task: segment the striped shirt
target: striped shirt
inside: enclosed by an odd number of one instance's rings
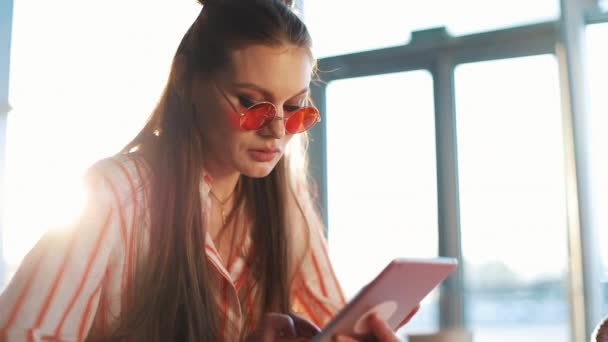
[[[120,312],[122,298],[134,267],[134,246],[146,239],[146,229],[149,225],[149,215],[146,211],[147,187],[147,169],[142,159],[127,155],[120,155],[97,162],[87,173],[89,196],[86,207],[76,223],[62,230],[51,230],[44,235],[25,257],[16,273],[0,297],[0,341],[83,341],[91,330],[104,332],[112,329]],[[291,291],[293,310],[321,327],[346,303],[329,260],[321,224],[313,222],[308,241],[302,242],[309,248],[293,248],[304,252],[301,265],[296,272]],[[225,341],[234,335],[227,327],[243,327],[245,308],[252,305],[251,293],[244,294],[246,256],[238,255],[226,261],[222,258],[208,233],[203,251],[213,267],[212,275],[220,284],[223,311],[221,327]],[[236,242],[243,248],[250,244],[248,230]],[[208,201],[209,184],[205,180],[201,184],[201,192]]]

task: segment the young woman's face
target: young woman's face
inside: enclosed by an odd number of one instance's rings
[[[250,177],[265,177],[271,172],[283,155],[287,145],[293,135],[286,133],[283,120],[276,118],[269,124],[256,131],[245,131],[240,126],[240,113],[253,104],[264,101],[273,103],[277,110],[277,117],[289,117],[291,113],[306,104],[313,64],[309,50],[291,45],[274,47],[262,45],[250,45],[232,52],[232,67],[215,80],[206,83],[205,90],[211,96],[207,98],[212,106],[208,123],[205,132],[208,138],[205,143],[210,146],[207,152],[207,167],[217,172],[225,173],[238,172]]]

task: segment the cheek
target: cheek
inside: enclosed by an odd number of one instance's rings
[[[239,115],[235,113],[225,113],[227,116],[228,125],[234,130],[241,130],[240,123],[240,115]]]
[[[218,111],[218,115],[217,126],[211,126],[210,129],[213,135],[217,136],[221,145],[223,145],[222,149],[233,149],[236,145],[240,145],[244,139],[245,133],[249,133],[247,131],[243,131],[240,127],[240,121],[238,115],[224,110],[225,111]]]
[[[225,131],[226,129],[235,130],[240,130],[240,115],[230,108],[224,106],[220,103],[214,103],[213,107],[208,107],[212,117],[211,119],[212,127],[215,127],[214,125],[221,125],[221,127],[216,127],[221,129]]]
[[[247,153],[248,149],[255,145],[253,142],[256,141],[255,132],[248,131],[244,131],[240,129],[231,130],[228,136],[229,136],[230,141],[226,143],[232,146],[230,148],[231,152],[229,153],[234,153],[238,158],[242,157],[241,153]]]
[[[243,140],[242,133],[245,133],[240,129],[239,120],[232,114],[218,109],[204,124],[203,130],[206,137],[206,142],[213,146],[212,148],[223,154],[232,154],[232,150]]]

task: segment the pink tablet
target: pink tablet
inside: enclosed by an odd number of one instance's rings
[[[333,336],[337,333],[362,338],[370,333],[366,324],[366,319],[372,312],[377,312],[381,318],[385,319],[394,330],[426,295],[430,292],[452,272],[458,265],[457,259],[444,257],[428,259],[396,259],[390,262],[386,268],[373,280],[366,286],[362,288],[356,296],[328,323],[321,333],[312,338],[314,342],[330,342]]]

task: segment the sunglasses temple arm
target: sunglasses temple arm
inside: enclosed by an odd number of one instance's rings
[[[309,95],[306,98],[307,105],[313,107],[317,109],[317,113],[318,112],[318,108],[316,107],[312,98],[309,93]],[[317,119],[316,123],[321,122],[321,114],[317,115]]]

